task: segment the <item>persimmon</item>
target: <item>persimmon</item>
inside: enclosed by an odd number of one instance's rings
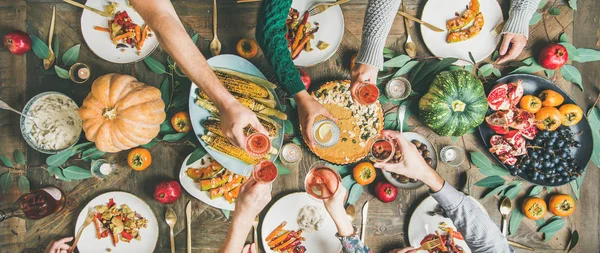
[[[152,156],[148,149],[142,148],[135,148],[129,152],[127,159],[128,165],[134,170],[138,171],[142,171],[149,167],[151,165],[152,161]]]
[[[376,176],[376,172],[374,167],[372,163],[368,162],[361,162],[354,167],[353,172],[353,176],[357,183],[361,185],[367,185],[371,183],[375,180]]]
[[[539,98],[532,95],[526,95],[521,98],[520,103],[521,104],[519,104],[521,108],[529,112],[534,113],[538,112],[541,108],[542,106],[542,102]]]
[[[558,216],[568,216],[572,214],[575,210],[576,205],[574,200],[570,195],[564,194],[557,194],[550,197],[550,200],[548,204],[548,210],[552,213]]]
[[[574,104],[563,104],[559,109],[559,111],[562,117],[562,124],[565,126],[572,126],[577,124],[581,120],[583,116],[583,112],[581,108],[578,106]]]
[[[250,59],[254,58],[257,54],[258,52],[258,48],[259,48],[256,41],[250,38],[243,38],[237,42],[236,47],[237,53],[241,56],[246,59]]]
[[[552,90],[544,90],[537,96],[541,99],[542,103],[542,106],[557,106],[561,105],[564,101],[564,97],[557,92]]]
[[[535,197],[530,197],[526,199],[525,199],[522,204],[522,211],[524,215],[528,218],[532,220],[538,220],[543,218],[546,212],[546,204],[543,199]]]
[[[535,119],[538,123],[537,125],[538,129],[542,130],[553,131],[557,129],[562,123],[562,118],[561,114],[557,108],[553,107],[542,107],[535,115]]]
[[[191,129],[191,122],[190,118],[189,113],[183,111],[177,113],[172,116],[171,120],[171,124],[175,131],[182,133],[183,132],[189,132]]]

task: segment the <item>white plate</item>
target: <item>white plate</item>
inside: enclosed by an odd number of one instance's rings
[[[485,59],[493,53],[502,36],[500,35],[494,37],[490,33],[494,27],[503,21],[503,16],[501,8],[496,0],[479,0],[480,4],[480,12],[482,12],[485,20],[484,27],[478,35],[466,41],[448,44],[446,41],[447,32],[435,32],[421,25],[421,32],[424,42],[433,55],[440,57],[455,57],[461,59],[454,64],[458,65],[471,65],[468,53],[470,50],[475,60],[479,62]],[[422,14],[422,20],[440,28],[446,30],[446,21],[455,17],[455,12],[462,13],[471,0],[429,0],[425,5]]]
[[[305,192],[297,192],[286,195],[273,204],[266,214],[261,226],[261,233],[263,240],[262,244],[264,249],[267,253],[273,252],[264,240],[272,231],[284,221],[288,221],[284,229],[289,230],[297,230],[299,227],[297,223],[297,217],[301,208],[307,205],[311,205],[321,207],[325,213],[325,219],[320,230],[310,233],[303,232],[302,236],[307,239],[301,244],[306,247],[306,252],[340,252],[342,248],[340,241],[336,238],[337,229],[334,222],[326,212],[325,208],[322,201],[318,201],[312,198]]]
[[[437,153],[434,146],[422,135],[418,133],[412,132],[404,132],[403,135],[408,141],[417,140],[426,145],[431,154],[430,157],[433,161],[431,167],[435,170],[437,167]],[[420,181],[412,183],[401,183],[394,178],[393,178],[391,173],[386,171],[382,171],[384,176],[388,182],[395,186],[399,188],[406,189],[415,189],[420,187],[424,184]]]
[[[106,252],[106,249],[111,249],[111,253],[151,252],[154,251],[158,238],[159,232],[158,225],[156,217],[148,205],[144,201],[129,193],[116,191],[102,194],[96,197],[87,204],[81,211],[78,216],[75,228],[75,235],[79,230],[88,214],[88,208],[100,205],[107,204],[111,197],[117,205],[126,204],[134,211],[138,213],[148,220],[147,227],[139,230],[142,241],[132,240],[128,243],[122,242],[118,242],[116,247],[113,246],[111,238],[107,238],[97,239],[95,228],[93,223],[84,229],[77,247],[80,253],[89,252]]]
[[[235,207],[235,203],[230,203],[223,197],[218,198],[214,199],[210,199],[208,191],[201,191],[200,185],[191,178],[186,174],[186,170],[191,167],[196,168],[203,168],[208,166],[211,162],[207,162],[207,159],[212,157],[208,154],[203,157],[197,161],[191,164],[186,166],[191,154],[183,161],[183,163],[179,175],[179,180],[184,189],[191,195],[197,199],[207,204],[216,208],[228,210],[233,211]],[[205,160],[205,165],[201,167],[201,160]]]
[[[335,54],[342,40],[344,33],[344,19],[342,11],[339,5],[330,8],[320,14],[309,17],[308,21],[312,24],[311,29],[316,28],[315,23],[319,23],[319,30],[314,35],[314,39],[309,40],[313,49],[311,52],[303,51],[294,61],[294,65],[302,67],[312,66],[325,61]],[[303,13],[310,8],[313,4],[321,2],[335,2],[330,0],[294,0],[291,7],[297,9],[299,12],[300,17],[302,17]],[[320,40],[329,44],[329,47],[324,50],[321,50],[316,47]]]
[[[446,233],[438,229],[438,225],[443,222],[445,222],[449,228],[450,227],[457,231],[451,219],[443,217],[439,215],[431,216],[426,213],[434,210],[438,203],[432,196],[429,196],[420,203],[412,214],[409,222],[408,233],[409,242],[412,247],[420,247],[420,243],[427,235],[435,233],[436,229],[440,234],[446,234]],[[462,247],[466,253],[470,253],[471,251],[464,240],[455,240],[456,244]],[[476,200],[468,195],[468,197],[474,200],[483,211],[487,214],[487,212],[483,206]]]
[[[81,26],[82,34],[86,43],[92,52],[99,57],[107,61],[115,63],[129,63],[141,60],[153,52],[159,43],[155,35],[147,38],[141,50],[141,54],[138,56],[136,48],[126,48],[124,53],[121,49],[117,49],[110,38],[109,33],[95,30],[93,26],[108,27],[108,22],[111,18],[101,16],[89,10],[83,10],[81,18]],[[112,0],[110,1],[118,3],[117,11],[126,11],[136,24],[141,26],[145,23],[139,14],[127,5],[125,0]],[[108,5],[108,1],[88,0],[86,5],[103,11],[105,6]]]
[[[202,107],[195,104],[194,101],[196,96],[194,91],[199,87],[193,82],[190,89],[189,108],[190,117],[195,134],[199,141],[211,156],[222,165],[234,173],[246,176],[249,176],[254,166],[240,160],[210,148],[200,137],[207,132],[201,124],[212,115],[209,111]],[[251,63],[245,59],[235,55],[226,54],[210,58],[207,63],[213,67],[227,68],[233,70],[266,79],[264,75]],[[283,141],[285,122],[275,117],[270,117],[282,126],[279,131],[278,138],[271,140],[272,146],[280,151]],[[277,103],[276,108],[281,110],[281,103],[273,89],[272,91],[275,97]],[[269,160],[273,161],[278,157],[275,155],[271,155]]]

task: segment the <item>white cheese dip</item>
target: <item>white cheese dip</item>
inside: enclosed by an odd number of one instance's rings
[[[26,129],[30,129],[28,134],[30,138],[38,148],[49,150],[60,150],[68,148],[77,141],[82,130],[82,122],[78,114],[78,107],[72,99],[62,94],[49,94],[39,98],[32,104],[27,113],[30,116],[34,117],[35,123],[30,120],[25,120]]]
[[[302,207],[299,213],[297,218],[297,222],[299,226],[303,231],[307,232],[311,232],[318,231],[322,225],[325,217],[325,211],[321,208],[317,206],[309,205],[305,205],[307,206]]]

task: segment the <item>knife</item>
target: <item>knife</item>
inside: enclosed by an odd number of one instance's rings
[[[435,32],[443,32],[444,30],[428,23],[417,18],[407,13],[402,11],[398,11],[397,13],[402,16],[408,19],[421,24]]]
[[[520,243],[509,240],[508,239],[508,244],[512,246],[524,249],[531,251],[535,251],[535,249],[531,247],[524,245]]]
[[[188,201],[185,211],[187,226],[187,253],[191,253],[191,201]]]
[[[362,209],[361,233],[360,238],[361,242],[363,242],[364,243],[366,227],[367,223],[368,209],[369,205],[369,201],[367,201],[364,205]]]

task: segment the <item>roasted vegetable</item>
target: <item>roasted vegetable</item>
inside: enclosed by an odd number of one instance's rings
[[[251,164],[256,164],[260,159],[255,158],[250,155],[244,150],[230,143],[226,138],[213,134],[209,133],[209,134],[204,135],[200,138],[204,141],[211,147],[216,150],[223,153],[234,157],[246,163]]]
[[[215,118],[209,117],[209,119],[203,122],[203,125],[205,129],[220,136],[224,136],[221,130],[221,123],[219,119]],[[266,120],[262,118],[264,117],[258,117],[259,120],[263,126],[269,133],[269,137],[273,138],[277,138],[278,136],[278,132],[279,128],[277,124],[272,120]],[[252,132],[252,131],[249,126],[245,128],[245,131],[249,131]]]
[[[283,112],[273,108],[271,108],[251,98],[235,96],[236,100],[249,109],[257,113],[261,113],[267,116],[273,116],[283,120],[287,120],[287,115]],[[208,96],[203,92],[198,90],[197,89],[198,93],[197,100],[203,99],[204,100],[208,100]]]
[[[244,96],[255,98],[269,98],[270,94],[267,88],[245,79],[218,71],[215,71],[215,73],[220,82],[231,92]]]

